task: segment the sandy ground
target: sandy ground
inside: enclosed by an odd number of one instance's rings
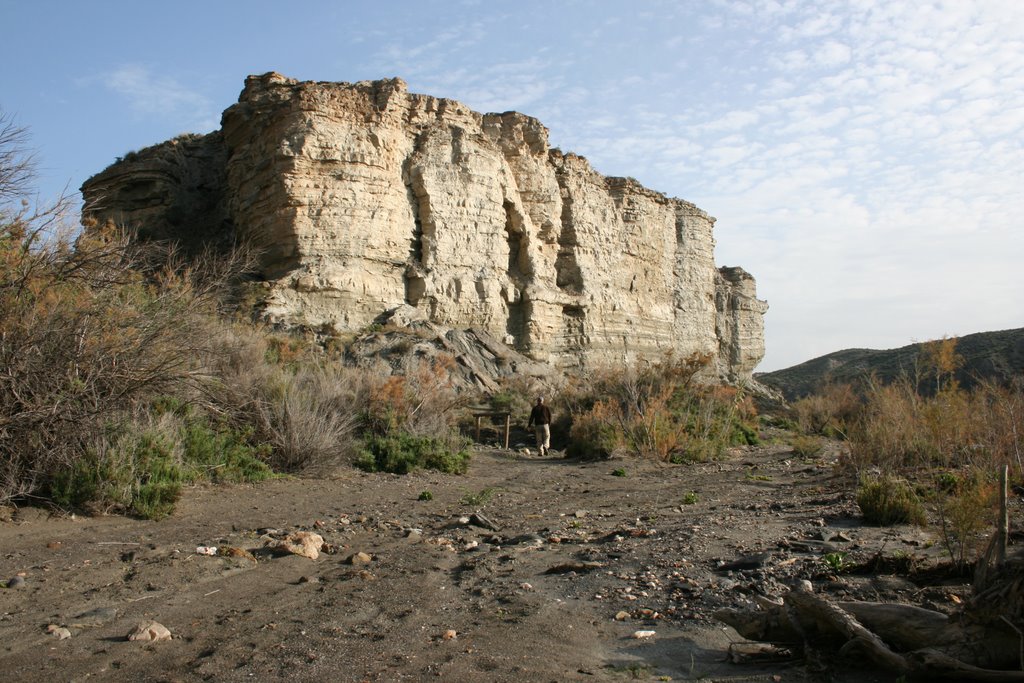
[[[445,681],[619,681],[630,680],[815,681],[802,661],[738,662],[740,637],[710,616],[719,607],[750,606],[754,595],[780,596],[797,579],[812,579],[816,590],[845,598],[900,600],[950,610],[964,586],[921,587],[899,576],[834,574],[822,559],[827,552],[845,551],[848,564],[880,555],[935,559],[939,547],[919,528],[874,529],[860,526],[849,486],[833,466],[835,452],[804,462],[779,445],[733,450],[723,462],[678,467],[625,459],[588,463],[480,447],[464,477],[421,472],[406,476],[367,474],[345,468],[329,479],[280,479],[259,485],[188,490],[173,517],[156,522],[117,517],[54,517],[25,508],[0,525],[0,578],[23,577],[23,585],[0,590],[0,670],[8,681],[146,680]],[[274,556],[262,549],[268,537],[300,530],[318,532],[331,551],[314,560],[294,555]],[[128,642],[133,628],[153,619],[174,634],[169,642]],[[893,681],[894,675],[853,670],[838,661],[829,674],[834,681]],[[253,558],[197,555],[196,546],[244,549]],[[360,552],[371,556],[366,565],[351,557]],[[70,639],[47,631],[66,627]]]

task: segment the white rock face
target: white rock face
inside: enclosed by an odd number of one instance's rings
[[[155,235],[175,231],[171,218],[211,233],[228,228],[252,240],[264,252],[263,274],[271,284],[264,314],[274,322],[357,331],[398,306],[414,307],[429,321],[452,328],[479,328],[534,358],[563,367],[589,367],[658,356],[671,350],[679,357],[695,353],[711,355],[717,375],[734,381],[748,379],[763,354],[763,303],[756,299],[753,279],[741,270],[714,267],[713,218],[692,204],[646,189],[632,179],[602,177],[581,157],[549,148],[547,129],[531,117],[516,113],[481,115],[454,101],[409,93],[401,79],[355,83],[300,82],[272,73],[249,78],[238,102],[223,113],[222,130],[207,137],[209,144],[171,142],[146,150],[90,179],[83,187],[87,212],[101,218],[146,221]],[[173,213],[160,223],[161,209],[174,207]]]

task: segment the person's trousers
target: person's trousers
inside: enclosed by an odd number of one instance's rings
[[[550,425],[546,424],[536,425],[535,430],[538,450],[540,450],[542,454],[550,449]]]

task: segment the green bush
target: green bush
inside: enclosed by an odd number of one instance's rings
[[[911,485],[904,480],[891,476],[883,476],[877,479],[862,481],[857,493],[857,502],[863,513],[865,522],[881,526],[889,526],[902,523],[925,524],[926,520],[924,506]]]
[[[189,475],[192,480],[208,479],[215,482],[257,482],[273,477],[274,473],[264,460],[270,457],[272,447],[268,444],[250,445],[251,431],[241,432],[225,427],[215,429],[202,422],[187,425],[183,436],[184,460],[189,468]]]
[[[181,408],[157,418],[155,423],[144,425],[129,423],[108,429],[103,438],[70,466],[53,473],[49,486],[49,495],[55,504],[66,509],[90,509],[102,512],[124,511],[149,519],[159,519],[172,513],[185,485],[203,481],[228,482],[254,482],[273,477],[273,472],[260,458],[269,452],[268,446],[250,446],[244,434],[225,427],[212,427],[201,417],[191,415],[189,409]]]
[[[427,436],[418,436],[399,431],[383,435],[371,435],[366,439],[364,448],[356,462],[356,466],[366,471],[406,474],[418,468],[432,469],[447,473],[463,474],[467,470],[470,457],[468,448],[469,442],[463,439],[445,439]]]
[[[806,458],[812,457],[821,452],[823,446],[823,442],[821,438],[813,435],[793,435],[789,441],[795,455]]]

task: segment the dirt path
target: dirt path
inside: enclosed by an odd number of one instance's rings
[[[919,529],[861,529],[846,485],[834,473],[828,457],[803,463],[782,446],[733,451],[725,462],[672,467],[626,459],[594,463],[532,457],[513,452],[478,450],[465,477],[420,472],[406,477],[342,471],[333,479],[273,481],[259,486],[191,490],[170,519],[150,522],[121,518],[49,518],[37,511],[19,511],[14,521],[0,524],[0,579],[24,573],[24,586],[0,590],[0,669],[9,681],[98,680],[178,680],[491,681],[808,680],[801,663],[736,664],[728,662],[729,645],[742,639],[710,617],[717,607],[750,606],[754,595],[781,595],[792,580],[811,579],[819,590],[842,596],[896,599],[952,608],[956,586],[921,589],[900,577],[829,576],[822,554],[843,551],[849,561],[881,551],[924,556],[938,552]],[[264,536],[298,530],[313,530],[337,551],[312,560],[297,556],[272,557],[261,552]],[[166,625],[175,636],[168,642],[142,644],[125,640],[137,623],[152,619]],[[252,550],[257,559],[196,555],[196,546]],[[833,681],[889,681],[892,676],[846,671]],[[73,637],[62,640],[46,631],[48,626],[67,627]],[[368,564],[350,563],[358,551],[373,557]]]

